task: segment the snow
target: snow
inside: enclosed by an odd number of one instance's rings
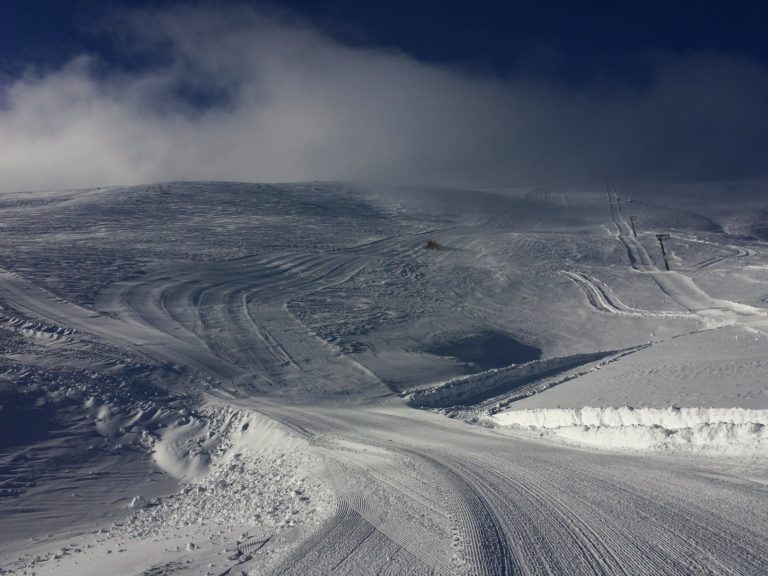
[[[751,333],[740,327],[725,327],[715,330],[706,330],[655,343],[624,356],[620,362],[606,363],[597,370],[586,372],[578,379],[550,389],[543,393],[524,398],[515,403],[516,409],[555,408],[578,408],[588,405],[604,407],[626,406],[664,408],[669,406],[726,408],[739,407],[758,409],[768,409],[768,357],[765,353],[768,339],[765,335]]]
[[[748,183],[726,206],[715,193],[696,199],[697,189],[663,194],[598,189],[485,191],[398,189],[318,182],[277,185],[184,182],[82,191],[27,192],[0,196],[0,476],[0,571],[43,574],[406,573],[764,573],[768,567],[768,474],[766,436],[768,405],[768,246],[757,231],[765,207]],[[662,271],[655,232],[667,232],[672,272]],[[490,351],[465,350],[479,340]],[[628,225],[636,215],[637,238]]]
[[[668,449],[713,452],[723,452],[733,455],[740,455],[764,452],[768,446],[768,410],[752,410],[741,408],[686,408],[670,407],[666,409],[621,407],[617,408],[608,407],[602,408],[584,407],[577,409],[557,409],[511,410],[494,415],[490,419],[497,425],[546,430],[558,438],[588,446],[615,449]]]
[[[634,269],[651,276],[662,290],[691,314],[700,318],[707,329],[685,334],[638,349],[619,362],[596,366],[596,370],[516,402],[505,411],[490,415],[488,421],[498,426],[517,426],[550,431],[559,438],[594,447],[608,448],[717,450],[738,453],[765,450],[766,411],[753,408],[768,408],[768,365],[765,354],[768,330],[765,320],[768,310],[743,303],[711,297],[684,272],[659,270],[643,245],[630,229],[616,192],[609,191],[613,222],[619,239],[626,247]],[[584,274],[565,271],[566,275],[583,290],[591,305],[602,312],[613,315],[642,316],[649,313],[624,305],[608,287]],[[753,250],[735,250],[728,256],[740,258],[758,255]],[[702,260],[697,266],[709,267],[725,260],[726,256]],[[681,313],[663,312],[658,317],[672,317]]]
[[[183,418],[178,421],[159,431],[160,439],[155,444],[153,457],[155,462],[161,469],[177,479],[183,479],[194,482],[207,472],[209,461],[209,447],[204,440],[205,426],[200,420]]]
[[[586,407],[578,409],[545,409],[508,411],[497,415],[493,418],[500,424],[547,428],[557,428],[567,426],[611,427],[632,426],[658,426],[672,430],[694,427],[703,424],[719,424],[723,423],[735,425],[754,424],[761,426],[768,423],[768,410],[752,410],[740,408],[687,408],[671,407],[666,409],[621,407],[617,408],[603,408]]]
[[[487,370],[479,373],[450,380],[433,387],[422,388],[404,395],[404,401],[413,406],[435,408],[474,404],[483,399],[511,393],[523,397],[534,392],[539,388],[558,383],[575,370],[579,373],[600,366],[599,360],[611,355],[611,351],[599,353],[574,355],[539,361],[534,361],[518,365],[513,364],[504,368]]]
[[[201,451],[207,455],[205,467],[198,467],[183,476],[186,485],[178,495],[152,503],[141,513],[131,518],[126,533],[133,538],[167,530],[170,526],[181,530],[187,526],[258,526],[263,530],[322,520],[334,506],[333,495],[318,482],[306,479],[315,475],[320,463],[308,453],[306,443],[288,434],[277,424],[257,415],[233,411],[223,406],[209,405],[201,415],[207,426],[194,426],[198,433],[193,443],[191,434],[183,434],[187,443],[198,447],[196,456],[183,458],[198,463]],[[155,459],[161,451],[160,441],[155,451]],[[179,425],[180,430],[189,425]]]
[[[636,426],[613,428],[564,428],[555,432],[559,436],[583,445],[604,448],[666,449],[695,451],[709,453],[715,452],[741,456],[764,453],[767,446],[765,428],[762,424],[752,424],[704,423],[692,427],[672,430],[659,426]]]

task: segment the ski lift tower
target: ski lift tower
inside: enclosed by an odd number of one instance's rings
[[[670,267],[668,262],[667,255],[665,250],[664,241],[670,238],[670,235],[666,233],[657,233],[656,236],[659,242],[665,265],[666,270],[670,272]]]

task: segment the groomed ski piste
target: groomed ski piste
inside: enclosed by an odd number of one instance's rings
[[[14,193],[0,196],[0,349],[0,573],[73,575],[134,574],[765,574],[768,570],[768,234],[764,183],[676,187],[460,191],[314,182],[272,185],[213,182],[180,182],[121,188]],[[657,236],[663,232],[670,270],[666,271]]]

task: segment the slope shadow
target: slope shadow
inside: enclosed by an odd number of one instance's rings
[[[424,352],[438,356],[451,357],[469,365],[472,371],[481,371],[508,366],[512,364],[521,364],[540,359],[542,354],[541,349],[525,344],[506,334],[494,331],[484,331],[475,334],[471,334],[449,342],[442,342],[424,349]]]

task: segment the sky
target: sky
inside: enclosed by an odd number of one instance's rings
[[[503,187],[652,181],[693,182],[768,177],[768,46],[762,29],[768,15],[768,3],[752,2],[514,2],[300,0],[248,2],[186,2],[134,0],[2,0],[0,14],[0,191],[89,187],[175,180],[231,180],[254,181],[349,180],[446,186]]]

